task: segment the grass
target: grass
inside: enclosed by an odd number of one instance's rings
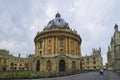
[[[69,72],[63,72],[53,73],[47,72],[33,71],[12,71],[14,72],[8,71],[10,72],[0,72],[0,78],[2,76],[3,79],[26,79],[39,78],[48,78],[57,77],[70,75],[72,74]]]
[[[23,78],[21,79],[34,78],[38,78],[49,77],[50,75],[51,74],[47,72],[43,72],[31,71],[16,71],[14,72],[0,72],[0,76],[1,74],[2,78],[13,79],[20,79]]]

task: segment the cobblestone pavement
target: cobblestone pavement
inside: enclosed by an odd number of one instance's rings
[[[105,70],[104,75],[100,75],[99,72],[92,72],[80,74],[74,75],[63,77],[51,78],[37,79],[32,79],[35,80],[120,80],[120,75],[119,77],[116,73],[108,71],[106,71]]]

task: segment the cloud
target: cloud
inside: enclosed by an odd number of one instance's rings
[[[24,56],[26,55],[24,54],[29,52],[27,51],[29,48],[28,44],[25,42],[19,42],[11,40],[5,40],[7,41],[2,40],[4,41],[0,41],[0,48],[3,49],[8,49],[10,52],[11,53],[16,56],[17,55],[20,53],[23,53],[20,55]]]

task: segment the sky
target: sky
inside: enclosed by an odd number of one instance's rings
[[[10,53],[16,56],[20,53],[24,58],[27,54],[34,54],[35,52],[34,47],[35,49],[34,43],[34,39],[38,31],[42,31],[45,26],[47,25],[50,20],[54,19],[56,13],[59,12],[64,20],[69,23],[70,28],[77,30],[77,33],[81,35],[82,40],[81,49],[82,56],[89,55],[92,53],[92,48],[97,48],[101,47],[102,55],[104,65],[107,61],[107,54],[108,46],[110,43],[111,37],[113,36],[114,32],[114,27],[115,23],[117,23],[119,27],[120,23],[120,0],[0,0],[0,49],[6,49],[10,51]]]

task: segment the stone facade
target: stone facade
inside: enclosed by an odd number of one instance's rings
[[[99,47],[99,50],[95,49],[93,49],[92,54],[93,55],[87,56],[87,55],[83,57],[82,58],[82,70],[100,70],[103,66],[101,54],[101,49]]]
[[[70,29],[68,23],[63,20],[65,19],[62,19],[60,14],[58,13],[57,13],[54,19],[49,22],[47,26],[43,29],[43,31],[37,33],[37,34],[34,40],[35,44],[35,55],[34,64],[34,70],[41,71],[59,72],[66,71],[80,70],[80,65],[81,49],[81,40],[82,42],[80,35],[77,34],[77,31]]]
[[[32,64],[33,56],[32,58],[30,57],[34,55],[29,55],[29,57],[25,58],[21,58],[19,55],[18,57],[5,55],[3,52],[3,55],[0,55],[0,71],[20,71],[29,70],[33,70],[33,64],[32,66],[33,62]]]
[[[0,71],[4,71],[8,70],[8,59],[9,59],[6,55],[2,54],[4,55],[0,55]]]
[[[107,66],[109,70],[111,70],[120,71],[120,31],[118,30],[118,26],[116,23],[114,27],[115,31],[113,37],[111,39],[110,46],[108,46],[107,58],[108,60],[108,66]]]

